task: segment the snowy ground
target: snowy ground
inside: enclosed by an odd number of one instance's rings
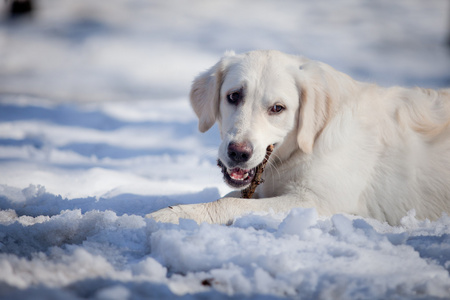
[[[359,80],[375,82],[381,85],[415,85],[437,88],[450,86],[450,51],[444,46],[448,33],[450,3],[444,0],[366,1],[181,1],[113,0],[103,1],[39,0],[34,17],[21,20],[8,20],[2,15],[0,26],[0,299],[98,299],[229,298],[275,299],[284,297],[307,299],[415,299],[450,298],[450,216],[433,222],[416,220],[412,211],[397,228],[372,220],[339,215],[328,218],[318,217],[314,209],[297,209],[286,215],[251,215],[240,218],[231,226],[198,225],[186,219],[179,225],[162,224],[143,218],[145,214],[171,204],[213,201],[228,192],[215,165],[216,148],[219,142],[216,129],[202,135],[197,132],[196,120],[188,105],[189,85],[195,75],[213,64],[225,50],[277,49],[323,61]],[[0,10],[4,14],[7,2],[1,1]]]

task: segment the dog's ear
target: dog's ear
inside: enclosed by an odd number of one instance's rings
[[[220,89],[225,75],[227,58],[234,55],[234,52],[230,52],[215,65],[208,70],[202,73],[195,78],[191,87],[190,96],[190,101],[194,111],[199,119],[199,130],[202,132],[209,130],[214,124],[218,116],[219,112]]]
[[[322,63],[309,61],[300,65],[296,81],[300,96],[300,105],[298,121],[298,133],[297,138],[298,144],[301,150],[306,153],[312,153],[315,142],[318,137],[334,113],[338,104],[337,103],[342,96],[349,91],[343,91],[348,82],[353,82],[351,78]]]

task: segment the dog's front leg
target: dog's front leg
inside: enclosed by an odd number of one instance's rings
[[[173,223],[178,224],[180,219],[192,219],[199,223],[207,222],[208,223],[215,223],[213,218],[210,212],[211,208],[209,203],[200,203],[202,204],[197,204],[179,205],[171,206],[146,215],[147,218],[151,218],[158,222],[169,223]]]
[[[234,198],[223,198],[216,201],[209,203],[192,204],[171,206],[146,215],[147,218],[151,218],[158,222],[179,224],[179,219],[191,219],[200,224],[205,222],[209,223],[228,224],[234,220],[233,209],[229,209],[228,205],[234,205],[230,199],[236,199]]]
[[[310,203],[299,201],[298,197],[284,196],[279,197],[259,199],[247,199],[226,197],[210,203],[195,204],[171,206],[145,216],[151,218],[159,222],[178,223],[180,219],[190,219],[194,220],[198,223],[204,223],[231,224],[235,218],[253,212],[272,212],[276,213],[283,212],[287,212],[296,207],[311,207]]]

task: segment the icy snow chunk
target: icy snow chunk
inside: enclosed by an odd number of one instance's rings
[[[218,268],[224,264],[231,262],[237,264],[244,262],[254,261],[257,257],[257,253],[264,251],[264,247],[272,242],[274,237],[263,231],[257,231],[252,228],[244,229],[215,225],[205,224],[201,224],[198,228],[189,230],[174,226],[169,229],[161,229],[153,233],[150,238],[152,254],[155,258],[166,266],[173,272],[198,271],[207,270],[213,268]],[[246,250],[242,252],[244,244]]]
[[[79,280],[84,280],[88,278],[92,278],[114,273],[114,268],[103,257],[91,254],[81,248],[75,248],[73,252],[67,253],[55,248],[48,256],[42,253],[36,255],[30,260],[18,257],[14,255],[0,254],[0,264],[2,271],[0,274],[0,280],[7,283],[12,286],[23,288],[42,283],[49,287],[63,286]]]
[[[167,268],[164,267],[152,257],[148,257],[140,262],[132,266],[132,270],[134,275],[146,280],[157,282],[162,282],[166,281],[167,272]]]
[[[50,218],[47,216],[39,216],[35,217],[29,216],[24,215],[19,217],[16,212],[16,211],[11,209],[8,209],[4,210],[0,210],[0,224],[5,225],[9,225],[15,222],[19,222],[21,224],[25,226],[28,226],[33,225],[37,223],[42,223],[48,221]]]
[[[0,210],[0,224],[7,225],[8,225],[16,221],[18,217],[16,212],[14,210],[8,209],[6,210]]]
[[[3,198],[1,202],[6,202],[6,200],[13,203],[21,204],[24,202],[31,202],[35,199],[43,196],[46,192],[45,187],[38,185],[34,185],[30,184],[27,188],[21,189],[2,184],[0,184],[0,199]]]
[[[295,296],[296,294],[295,288],[289,285],[288,281],[283,280],[283,278],[277,278],[270,274],[265,270],[257,267],[254,273],[255,288],[262,293],[267,294],[280,295],[282,294],[291,296]]]
[[[25,196],[27,200],[30,199],[39,197],[45,194],[46,192],[45,187],[40,185],[34,185],[30,184],[29,187],[22,190],[23,195]]]
[[[127,299],[131,296],[131,292],[128,289],[121,285],[117,285],[115,286],[109,287],[99,290],[96,294],[96,298],[100,300],[122,300]]]
[[[239,217],[234,221],[232,227],[247,228],[251,227],[257,230],[263,230],[276,231],[278,228],[282,220],[279,216],[271,214],[255,212],[250,214]]]
[[[317,222],[318,217],[316,209],[312,208],[305,209],[303,208],[297,208],[292,210],[280,225],[277,231],[281,234],[286,234],[302,236],[309,227],[314,226]]]
[[[209,280],[215,289],[230,296],[236,293],[238,290],[240,294],[249,295],[251,294],[253,288],[250,276],[247,275],[245,269],[236,265],[232,263],[228,263],[230,264],[225,264],[222,268],[218,269],[213,269],[210,273],[213,279],[214,280]]]

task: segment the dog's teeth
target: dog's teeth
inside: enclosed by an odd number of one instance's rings
[[[238,180],[239,181],[244,179],[240,177],[235,175],[231,175],[231,176],[234,180]]]
[[[228,169],[227,167],[226,171],[229,176],[234,180],[239,181],[243,181],[249,178],[250,176],[249,172],[244,173],[242,169]]]

